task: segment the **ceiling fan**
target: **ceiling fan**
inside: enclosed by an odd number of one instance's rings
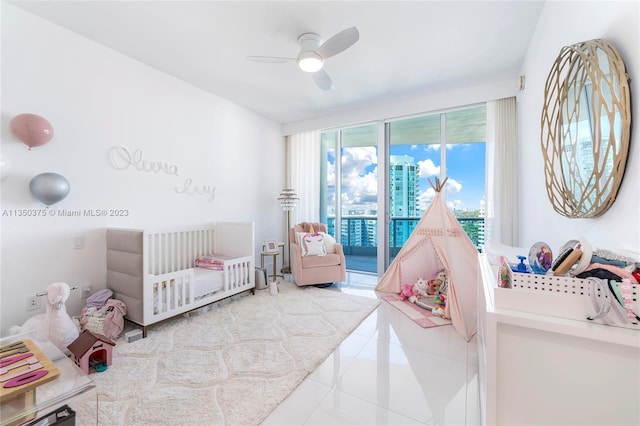
[[[318,34],[312,33],[303,33],[298,38],[298,42],[300,46],[300,51],[296,58],[265,56],[248,56],[247,59],[258,62],[281,63],[296,61],[300,69],[311,74],[318,87],[323,90],[328,91],[333,90],[333,82],[327,73],[322,69],[324,65],[325,60],[337,54],[342,52],[357,42],[359,38],[359,33],[356,27],[350,27],[336,34],[324,42]]]

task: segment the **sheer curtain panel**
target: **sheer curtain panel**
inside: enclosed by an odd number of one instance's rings
[[[486,171],[486,186],[485,239],[496,241],[509,246],[518,246],[519,242],[517,162],[516,103],[516,97],[487,102]]]
[[[320,130],[294,134],[288,137],[287,152],[287,187],[293,189],[297,192],[299,199],[297,209],[291,212],[291,219],[292,225],[302,221],[319,222],[320,196],[320,155],[321,151]]]

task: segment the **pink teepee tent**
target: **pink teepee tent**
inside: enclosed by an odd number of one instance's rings
[[[446,205],[441,192],[447,179],[441,183],[436,178],[436,194],[429,207],[406,242],[389,267],[376,287],[377,291],[399,293],[402,284],[413,284],[418,278],[431,279],[440,269],[445,269],[448,276],[447,300],[445,312],[445,317],[451,319],[454,329],[469,341],[477,331],[477,301],[476,292],[479,273],[477,250],[461,226]]]

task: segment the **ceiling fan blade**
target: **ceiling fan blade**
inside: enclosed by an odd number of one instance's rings
[[[326,41],[316,49],[316,53],[325,59],[335,55],[349,48],[359,40],[359,32],[356,27],[352,27],[338,33]]]
[[[263,56],[247,56],[246,59],[250,61],[256,62],[269,63],[286,63],[291,62],[297,60],[294,58],[281,57]]]
[[[319,70],[319,71],[312,73],[312,77],[319,88],[325,91],[330,91],[334,88],[332,80],[328,74],[323,70]]]

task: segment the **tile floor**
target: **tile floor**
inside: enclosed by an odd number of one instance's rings
[[[273,425],[480,425],[480,418],[476,342],[474,338],[468,343],[448,325],[424,330],[390,305],[382,302],[376,310],[312,373],[301,384],[262,424]],[[336,290],[368,297],[377,297],[373,289],[377,281],[375,276],[348,272],[346,281],[332,286]]]

